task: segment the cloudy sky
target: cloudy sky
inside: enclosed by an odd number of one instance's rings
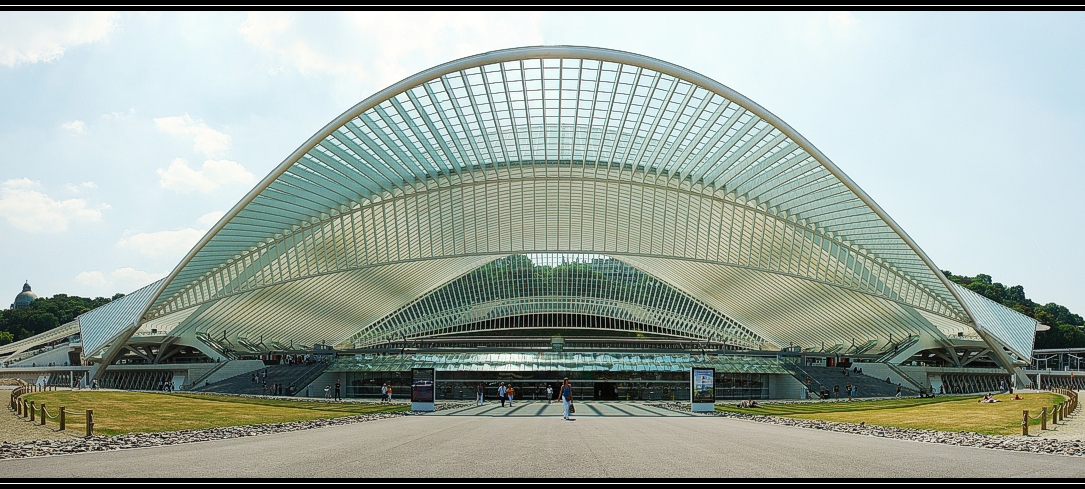
[[[19,13],[0,13],[0,298],[15,295],[26,278],[39,294],[109,295],[133,290],[167,274],[217,219],[290,153],[331,120],[373,92],[427,67],[472,54],[516,46],[554,44],[601,46],[653,56],[698,71],[750,97],[800,131],[871,195],[942,268],[960,274],[988,273],[1007,285],[1021,284],[1033,300],[1059,302],[1085,315],[1085,191],[1085,15],[1078,13],[519,13]]]

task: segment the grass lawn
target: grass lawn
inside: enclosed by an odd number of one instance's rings
[[[95,434],[110,435],[129,433],[170,431],[267,423],[288,422],[349,416],[368,413],[406,411],[410,407],[401,405],[361,404],[333,404],[329,403],[263,399],[183,393],[153,393],[98,391],[56,391],[29,394],[25,398],[38,404],[45,403],[50,413],[55,414],[58,407],[64,405],[67,410],[82,413],[87,409],[94,410]],[[83,416],[69,416],[69,429],[83,430]],[[56,420],[48,420],[49,425]]]
[[[917,398],[868,401],[790,404],[770,404],[762,408],[740,409],[730,406],[717,406],[717,410],[772,415],[784,417],[854,423],[945,431],[967,431],[985,434],[1020,435],[1022,411],[1028,409],[1031,416],[1038,416],[1042,406],[1050,407],[1066,398],[1057,394],[1045,392],[1021,394],[1022,400],[1014,401],[1011,394],[995,395],[1000,403],[977,403],[982,396]],[[1040,426],[1040,420],[1030,420],[1030,426]]]

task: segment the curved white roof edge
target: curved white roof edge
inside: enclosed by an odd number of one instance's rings
[[[612,49],[577,46],[532,46],[506,49],[465,57],[433,67],[406,78],[376,93],[357,104],[326,125],[291,154],[218,221],[159,285],[138,317],[143,317],[170,283],[216,234],[263,191],[317,144],[349,121],[393,96],[426,81],[456,71],[488,64],[531,58],[543,59],[583,57],[644,67],[701,85],[735,102],[770,123],[796,142],[857,196],[902,239],[931,270],[967,313],[962,297],[928,256],[880,206],[826,156],[804,137],[781,119],[740,93],[704,75],[671,63],[647,56]],[[970,316],[971,323],[975,325],[975,318]]]

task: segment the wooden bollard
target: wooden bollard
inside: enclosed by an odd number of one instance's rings
[[[1045,405],[1041,409],[1041,430],[1047,430],[1047,410]]]
[[[44,403],[40,406],[40,423],[43,427],[46,423],[46,407]]]
[[[93,437],[93,410],[87,408],[86,413],[86,437]]]
[[[1028,410],[1024,410],[1023,412],[1022,425],[1022,435],[1024,436],[1028,436]]]
[[[1058,422],[1057,411],[1055,406],[1054,405],[1051,407],[1052,417],[1052,424],[1057,426]]]
[[[59,430],[61,431],[65,430],[65,410],[64,406],[61,406],[60,409],[58,416],[59,418]]]
[[[31,422],[35,422],[35,413],[36,409],[35,404],[32,400],[30,403],[29,410],[29,418]]]

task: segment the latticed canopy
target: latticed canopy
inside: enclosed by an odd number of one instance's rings
[[[742,95],[698,73],[662,61],[625,52],[585,47],[530,47],[491,52],[437,66],[392,85],[347,111],[303,144],[229,212],[140,304],[139,313],[107,318],[89,326],[116,333],[84,347],[89,352],[124,340],[139,327],[246,342],[368,344],[399,336],[437,334],[480,310],[525,311],[513,305],[581,302],[591,314],[628,318],[650,326],[672,313],[668,334],[698,338],[721,338],[746,347],[780,348],[795,345],[811,349],[860,344],[878,351],[915,336],[943,346],[950,338],[983,338],[1000,356],[1029,358],[1035,321],[1013,312],[977,315],[974,310],[984,300],[951,285],[922,251],[855,183],[791,127]],[[471,271],[511,255],[552,256],[558,253],[605,257],[643,273],[674,299],[664,304],[639,297],[580,292],[545,295],[485,294],[451,304],[437,300],[441,288],[473,281]],[[442,303],[461,315],[440,315]],[[660,314],[640,314],[654,306]]]

